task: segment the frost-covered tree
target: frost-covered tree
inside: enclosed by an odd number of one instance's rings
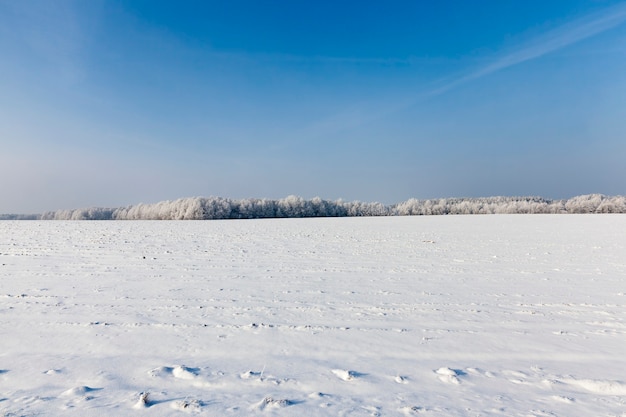
[[[163,201],[152,204],[140,204],[115,209],[107,208],[94,208],[56,211],[43,213],[39,218],[49,220],[196,220],[274,218],[366,216],[386,216],[393,215],[406,216],[429,215],[472,214],[599,213],[626,213],[626,196],[609,197],[599,194],[593,194],[574,197],[567,200],[551,200],[538,197],[447,198],[422,200],[412,199],[393,205],[386,205],[376,202],[369,203],[357,201],[350,202],[325,200],[318,197],[308,200],[292,195],[280,200],[264,199],[243,199],[239,200],[217,197],[194,197]],[[20,215],[2,215],[0,219],[18,219]]]

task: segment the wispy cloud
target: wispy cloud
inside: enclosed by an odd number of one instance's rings
[[[626,21],[626,1],[615,6],[581,17],[541,34],[525,44],[511,51],[505,51],[485,65],[471,72],[461,76],[436,89],[432,90],[428,95],[436,95],[441,94],[467,82],[483,77],[504,69],[538,58],[601,33],[618,26]]]
[[[297,132],[296,136],[302,138],[321,137],[347,129],[356,128],[374,120],[380,119],[411,107],[430,98],[449,92],[455,88],[472,81],[511,67],[536,59],[616,27],[626,22],[626,1],[617,5],[575,19],[538,35],[516,48],[501,51],[497,53],[482,66],[452,78],[440,81],[438,87],[426,88],[420,93],[401,96],[395,95],[386,99],[379,98],[361,101],[324,119],[311,124]]]

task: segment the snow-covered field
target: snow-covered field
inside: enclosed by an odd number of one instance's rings
[[[168,416],[192,414],[215,416],[279,415],[284,416],[404,415],[453,416],[626,416],[626,215],[493,215],[489,216],[454,216],[161,222],[0,222],[0,416]]]

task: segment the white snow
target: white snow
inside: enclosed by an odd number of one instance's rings
[[[624,416],[626,405],[626,215],[493,215],[485,216],[449,216],[210,221],[0,222],[0,416],[68,415],[83,416],[261,415],[554,416]]]

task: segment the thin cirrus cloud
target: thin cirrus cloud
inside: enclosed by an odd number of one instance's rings
[[[407,109],[417,104],[449,92],[462,85],[490,75],[502,70],[536,59],[619,26],[626,21],[626,2],[615,6],[577,18],[557,27],[542,33],[516,48],[498,53],[484,65],[451,78],[441,79],[433,83],[430,88],[426,88],[416,96],[393,97],[381,105],[381,98],[360,101],[326,118],[314,122],[298,132],[300,138],[319,137],[351,128],[357,127],[374,120],[379,120],[396,113]]]
[[[593,13],[574,20],[541,34],[526,44],[512,51],[503,54],[484,66],[451,81],[444,85],[429,92],[427,96],[435,96],[446,92],[458,86],[468,82],[494,73],[507,68],[538,58],[616,27],[620,25],[626,21],[626,3],[622,3],[599,12]]]

